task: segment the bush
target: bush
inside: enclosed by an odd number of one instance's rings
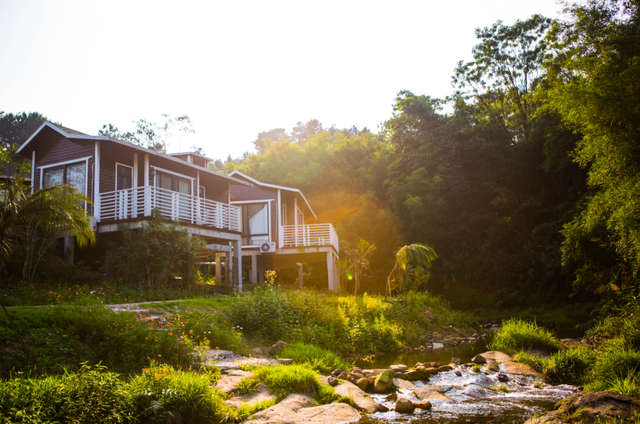
[[[341,359],[333,353],[327,350],[317,347],[298,342],[292,346],[284,348],[279,355],[279,357],[293,359],[295,363],[309,367],[322,374],[327,374],[338,368],[343,369],[349,368],[350,364]]]
[[[620,393],[621,390],[627,393],[633,393],[628,395],[636,397],[640,397],[640,381],[637,376],[640,370],[640,351],[633,349],[625,349],[625,342],[622,340],[608,342],[601,353],[597,356],[597,361],[590,370],[588,377],[589,381],[585,388],[592,391],[606,391]]]
[[[528,322],[520,320],[512,319],[503,323],[502,327],[495,335],[493,340],[489,345],[489,349],[500,351],[507,353],[512,353],[518,350],[524,350],[539,349],[554,352],[558,350],[560,346],[558,342],[548,330],[540,327],[534,322]]]
[[[584,383],[587,370],[596,363],[597,357],[596,353],[591,349],[583,347],[579,347],[574,349],[562,350],[554,353],[551,358],[546,364],[544,369],[542,370],[545,380],[554,383],[566,383],[576,385],[580,385]]]
[[[117,374],[105,371],[107,367],[83,365],[76,374],[66,372],[63,376],[51,377],[40,380],[24,378],[14,378],[0,384],[0,422],[66,422],[89,423],[128,423],[135,420],[135,406],[133,397]]]
[[[274,395],[281,399],[292,393],[309,393],[313,394],[317,393],[320,388],[320,384],[314,371],[307,367],[299,365],[288,365],[284,366],[271,366],[259,367],[253,370],[253,372],[259,380],[265,384]]]

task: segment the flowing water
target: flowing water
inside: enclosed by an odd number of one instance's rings
[[[449,400],[430,400],[433,406],[430,411],[417,410],[412,414],[400,414],[393,411],[395,403],[384,401],[385,395],[370,394],[377,402],[386,405],[391,411],[383,413],[379,412],[362,418],[358,423],[365,424],[410,423],[415,424],[440,423],[522,423],[537,413],[544,413],[553,409],[555,403],[577,391],[577,387],[566,385],[557,386],[542,384],[535,378],[511,374],[507,374],[508,381],[498,381],[498,372],[487,371],[485,366],[480,373],[469,367],[460,366],[453,370],[435,375],[427,382],[415,381],[415,386],[433,385],[441,387]],[[358,364],[361,368],[387,368],[392,364],[403,364],[412,366],[417,362],[439,362],[443,364],[449,363],[452,357],[460,358],[463,363],[469,362],[474,355],[484,351],[485,346],[476,344],[448,348],[409,352],[398,357],[383,357],[375,358],[374,362]],[[415,401],[419,400],[412,395],[412,390],[399,390],[398,395]],[[495,389],[501,385],[505,386],[509,393]],[[455,371],[461,371],[461,376],[456,375]],[[505,369],[501,365],[501,373]]]

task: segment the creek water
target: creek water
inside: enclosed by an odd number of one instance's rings
[[[547,385],[532,377],[508,374],[508,381],[498,381],[498,372],[487,370],[485,365],[479,373],[470,367],[459,366],[452,370],[434,375],[428,382],[418,381],[413,383],[417,386],[432,385],[441,387],[449,400],[430,400],[433,406],[430,411],[417,410],[412,414],[400,414],[393,411],[394,402],[388,402],[384,400],[385,395],[370,394],[377,403],[382,403],[389,408],[389,412],[380,412],[363,417],[357,424],[383,424],[408,423],[417,424],[446,423],[450,424],[467,423],[522,423],[535,414],[552,410],[556,402],[576,392],[577,387],[566,385]],[[387,368],[393,364],[402,364],[412,366],[417,362],[438,362],[442,364],[448,364],[452,358],[460,358],[463,364],[469,362],[472,357],[486,350],[484,343],[477,343],[445,348],[414,351],[391,357],[375,357],[372,362],[355,363],[362,368]],[[397,395],[417,401],[410,390],[400,390]],[[509,393],[495,389],[501,385],[507,388]],[[461,375],[456,375],[455,371],[460,371]],[[501,365],[501,373],[505,369]]]

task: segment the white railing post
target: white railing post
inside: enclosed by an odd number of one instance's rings
[[[147,186],[144,187],[144,216],[149,216],[151,215],[152,205],[152,192],[151,187],[147,185]]]

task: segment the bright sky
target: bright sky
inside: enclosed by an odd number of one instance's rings
[[[440,98],[452,93],[451,76],[458,60],[471,60],[471,49],[476,43],[474,28],[489,26],[498,20],[510,25],[537,13],[556,18],[562,8],[552,0],[393,0],[289,1],[267,0],[231,1],[135,1],[0,0],[0,112],[36,111],[68,127],[93,135],[109,121],[123,130],[133,130],[133,120],[161,121],[161,115],[190,116],[197,134],[170,143],[169,151],[188,150],[193,143],[203,148],[210,158],[239,157],[244,151],[253,151],[253,143],[259,132],[277,128],[291,129],[298,121],[317,119],[326,127],[366,127],[377,133],[380,124],[391,116],[395,96],[401,89]]]

